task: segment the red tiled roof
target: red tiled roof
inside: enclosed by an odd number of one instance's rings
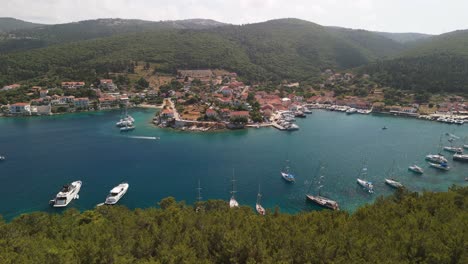
[[[247,111],[234,111],[230,113],[230,116],[249,116],[249,112]]]
[[[25,106],[30,104],[28,103],[24,103],[20,102],[18,103],[13,104],[10,106]]]

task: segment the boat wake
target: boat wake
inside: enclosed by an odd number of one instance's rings
[[[139,139],[154,140],[159,140],[160,138],[161,137],[156,137],[140,136],[128,136],[128,138]]]

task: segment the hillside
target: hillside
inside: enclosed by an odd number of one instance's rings
[[[457,92],[468,94],[468,30],[452,32],[433,37],[420,43],[416,46],[394,59],[373,63],[362,68],[361,71],[369,73],[373,76],[375,80],[383,84],[403,89],[413,89],[411,90],[438,92],[436,91]]]
[[[229,25],[201,30],[167,28],[168,24],[159,24],[160,28],[143,32],[123,34],[97,39],[50,46],[46,48],[0,56],[0,79],[7,83],[22,81],[49,76],[49,78],[82,79],[89,80],[108,71],[120,71],[127,68],[129,61],[146,61],[160,64],[158,70],[172,73],[177,68],[222,68],[235,71],[250,80],[277,80],[286,79],[304,80],[316,78],[322,70],[327,68],[344,69],[364,65],[373,60],[392,54],[401,48],[400,44],[388,40],[389,44],[383,45],[383,37],[368,37],[371,33],[363,32],[341,34],[331,32],[326,28],[310,22],[294,19],[283,19],[261,23],[238,26]],[[72,33],[62,32],[59,37],[66,38]],[[373,39],[369,41],[359,40],[361,35]],[[140,28],[151,27],[140,21]],[[126,28],[130,30],[131,26],[125,27],[119,23],[118,29]],[[83,30],[89,37],[93,31]],[[109,30],[107,21],[105,28]]]
[[[0,33],[24,29],[33,28],[40,26],[42,26],[43,25],[39,24],[28,22],[13,18],[7,17],[0,17]]]
[[[61,214],[51,214],[40,212],[23,215],[8,223],[0,221],[0,261],[5,264],[16,263],[251,263],[468,263],[468,229],[468,188],[452,188],[447,193],[425,193],[421,195],[399,191],[393,197],[377,199],[375,204],[362,207],[352,214],[346,212],[316,211],[294,215],[282,214],[276,210],[268,212],[267,216],[259,216],[248,207],[229,209],[226,201],[208,201],[198,205],[203,209],[197,213],[193,207],[178,203],[172,198],[163,199],[159,204],[160,208],[137,209],[132,211],[120,206],[103,206],[93,210],[80,213],[75,209],[70,209]]]
[[[390,39],[399,43],[406,44],[412,44],[415,42],[426,40],[432,37],[433,35],[418,33],[398,33],[378,32],[373,32],[375,33],[382,36]]]
[[[10,32],[8,36],[4,36],[3,41],[0,41],[0,53],[5,53],[38,48],[56,44],[61,44],[85,40],[105,37],[129,33],[153,31],[164,29],[191,29],[198,30],[225,25],[217,21],[202,19],[195,19],[171,21],[162,21],[158,22],[130,19],[97,19],[64,24],[50,25],[43,25],[39,27],[18,29]]]

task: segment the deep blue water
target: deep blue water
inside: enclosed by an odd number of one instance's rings
[[[342,209],[353,210],[363,204],[371,202],[380,195],[390,195],[393,190],[384,184],[383,180],[395,161],[398,179],[412,191],[444,191],[453,184],[466,185],[464,179],[468,174],[468,164],[450,161],[451,172],[440,172],[427,166],[423,156],[431,152],[436,154],[440,135],[449,132],[462,137],[468,136],[468,126],[456,126],[421,120],[380,116],[346,115],[342,113],[318,111],[297,122],[301,129],[291,133],[268,128],[209,133],[197,133],[179,132],[157,128],[149,124],[156,110],[149,109],[137,109],[130,112],[136,119],[137,130],[123,135],[113,126],[120,115],[119,111],[74,114],[50,117],[22,118],[0,118],[0,155],[7,155],[7,160],[0,163],[0,212],[7,220],[22,213],[34,211],[58,211],[48,206],[48,202],[59,190],[63,184],[76,180],[84,181],[79,198],[68,206],[84,210],[92,208],[97,204],[103,202],[109,190],[123,180],[130,184],[130,190],[120,203],[131,208],[155,206],[159,200],[169,195],[192,204],[196,199],[197,180],[201,181],[203,199],[229,199],[230,181],[234,167],[237,181],[237,200],[244,205],[254,206],[259,183],[263,194],[263,203],[268,209],[278,205],[283,212],[293,213],[320,209],[304,200],[310,182],[316,182],[319,160],[325,164],[325,183],[321,193],[338,201]],[[368,179],[375,183],[375,194],[371,195],[362,190],[355,182],[364,158],[368,164]],[[291,160],[290,165],[297,178],[296,184],[288,184],[281,179],[279,172],[286,160]],[[425,169],[425,174],[420,176],[407,171],[407,166],[417,163]],[[151,140],[128,138],[134,136],[158,136],[161,140]],[[384,125],[389,130],[381,130]]]

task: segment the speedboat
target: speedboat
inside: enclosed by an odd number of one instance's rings
[[[239,204],[235,198],[234,195],[230,198],[229,204],[230,208],[239,207]]]
[[[446,164],[448,163],[443,162],[445,163],[433,163],[429,162],[430,166],[438,169],[446,171],[450,170],[450,167]]]
[[[357,183],[363,187],[370,193],[374,193],[373,186],[372,182],[364,180],[358,178],[357,181]]]
[[[411,167],[410,165],[408,169],[413,172],[420,174],[423,174],[424,172],[422,168],[416,165],[412,165]]]
[[[131,131],[135,129],[135,126],[131,125],[132,126],[125,126],[121,128],[120,129],[121,132]]]
[[[122,183],[112,189],[106,198],[105,203],[105,204],[109,205],[113,205],[117,203],[126,193],[129,187],[129,184],[127,183]]]
[[[4,156],[0,156],[0,161],[2,161],[6,159],[6,157]]]
[[[452,152],[462,152],[463,150],[463,148],[459,147],[457,147],[447,146],[443,148],[445,151]]]
[[[64,185],[61,190],[56,196],[56,197],[48,202],[54,207],[65,207],[74,199],[78,199],[79,195],[78,194],[82,185],[82,181],[75,181],[70,184]]]
[[[468,154],[458,153],[457,153],[453,155],[453,160],[459,161],[463,161],[468,162]]]
[[[401,183],[393,179],[385,179],[385,183],[392,187],[397,188],[401,188],[404,186]]]
[[[447,163],[448,161],[444,156],[437,154],[430,154],[428,155],[427,155],[425,159],[431,162],[435,162],[440,164],[441,163]]]
[[[337,202],[335,201],[319,195],[317,196],[316,196],[308,194],[307,193],[306,198],[309,200],[323,207],[328,208],[334,210],[339,210],[339,206]]]

